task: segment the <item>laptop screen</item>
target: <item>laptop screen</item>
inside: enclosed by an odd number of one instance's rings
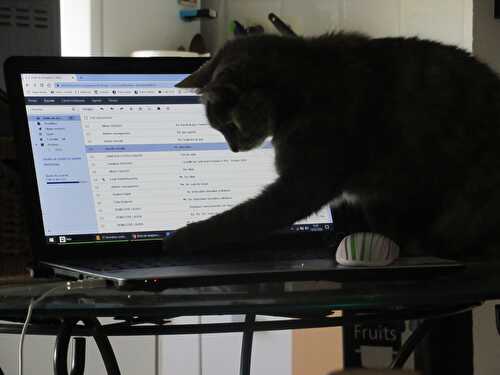
[[[274,156],[270,141],[265,142],[260,148],[244,153],[231,153],[222,135],[208,125],[203,106],[193,90],[174,88],[175,84],[185,78],[188,74],[21,74],[46,243],[57,245],[111,241],[133,241],[162,239],[188,223],[204,219],[228,209],[256,195],[277,177],[273,164]],[[332,216],[329,206],[283,230],[288,231],[321,231],[332,230]]]

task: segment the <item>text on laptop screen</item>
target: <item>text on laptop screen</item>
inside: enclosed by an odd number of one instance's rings
[[[270,141],[254,151],[242,153],[231,152],[222,135],[209,126],[203,106],[193,90],[174,88],[175,84],[185,78],[188,74],[22,74],[22,80],[46,242],[50,244],[64,244],[103,241],[127,241],[163,238],[188,223],[204,219],[228,209],[256,195],[277,177],[273,164],[274,154]],[[313,215],[294,224],[289,231],[319,231],[332,229],[332,215],[328,206]]]

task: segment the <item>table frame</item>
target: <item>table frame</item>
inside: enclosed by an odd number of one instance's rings
[[[240,375],[250,375],[253,336],[253,332],[266,331],[344,326],[362,323],[379,323],[392,321],[419,320],[420,324],[405,341],[389,368],[402,368],[417,346],[432,328],[437,320],[450,316],[468,312],[482,303],[478,302],[472,304],[445,306],[433,306],[379,311],[375,310],[353,311],[347,316],[325,316],[325,308],[317,315],[291,311],[285,314],[277,312],[273,314],[267,311],[260,314],[256,311],[245,314],[245,322],[185,324],[172,324],[171,319],[179,316],[169,316],[165,318],[134,316],[119,322],[101,325],[97,317],[88,315],[76,316],[56,316],[48,319],[35,321],[27,328],[27,334],[56,336],[56,343],[54,349],[54,375],[83,375],[85,368],[85,337],[93,336],[101,355],[108,375],[120,375],[119,367],[108,336],[165,335],[243,332],[240,366]],[[19,334],[23,325],[18,322],[0,324],[0,333]],[[75,348],[69,374],[67,367],[68,347],[72,337],[74,337]],[[269,321],[256,321],[256,315],[278,316],[286,319]],[[496,307],[497,327],[500,335],[500,304]],[[124,319],[122,316],[115,319]]]

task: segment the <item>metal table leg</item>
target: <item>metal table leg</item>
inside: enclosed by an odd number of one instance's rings
[[[245,319],[245,328],[243,332],[242,345],[241,351],[240,370],[240,375],[250,375],[251,364],[252,346],[253,340],[254,326],[256,315],[254,314],[246,314]]]
[[[97,345],[101,355],[108,375],[120,375],[120,372],[117,361],[108,338],[102,332],[100,322],[95,318],[83,320],[84,324],[91,329],[91,333]],[[54,375],[68,375],[67,362],[67,358],[69,343],[73,327],[77,324],[79,320],[71,319],[62,321],[56,340],[54,351]],[[75,338],[75,346],[70,375],[83,375],[85,367],[85,338]]]
[[[403,367],[406,362],[417,346],[423,339],[432,328],[433,324],[433,320],[426,320],[419,324],[415,330],[407,339],[399,351],[396,357],[393,361],[390,366],[391,369],[399,369]]]
[[[82,337],[74,337],[74,351],[73,358],[71,364],[71,375],[84,375],[85,365],[86,343],[86,339]]]
[[[67,362],[67,357],[69,344],[73,327],[77,324],[78,320],[63,320],[57,336],[54,351],[53,364],[54,362],[54,375],[68,375]],[[70,375],[83,375],[85,367],[85,338],[75,338],[75,349],[72,361]]]
[[[118,364],[111,345],[107,336],[102,333],[101,325],[97,318],[84,319],[85,325],[92,328],[92,334],[100,352],[102,358],[108,375],[120,375],[120,372]]]

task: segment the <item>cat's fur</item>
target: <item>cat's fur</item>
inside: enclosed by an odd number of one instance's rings
[[[461,49],[415,38],[389,38],[371,39],[360,34],[334,33],[315,38],[298,38],[263,35],[237,39],[229,42],[202,68],[184,81],[180,87],[199,87],[210,124],[223,133],[233,151],[244,151],[258,146],[267,136],[271,136],[276,153],[275,163],[279,178],[259,195],[232,209],[206,220],[186,226],[165,242],[165,250],[209,248],[218,243],[254,238],[284,227],[312,213],[344,192],[356,195],[368,219],[370,230],[389,236],[406,249],[424,249],[425,253],[453,255],[494,249],[500,233],[500,81],[491,69]]]

